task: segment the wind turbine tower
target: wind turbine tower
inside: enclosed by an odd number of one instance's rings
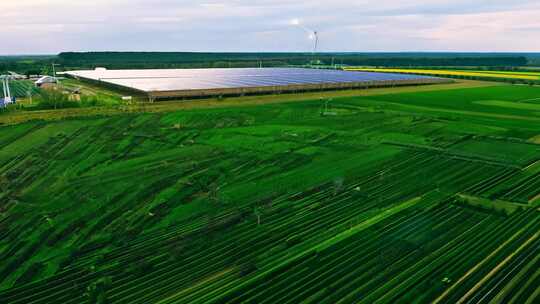
[[[313,31],[314,46],[313,55],[316,55],[317,53],[318,46],[319,40],[318,31]]]

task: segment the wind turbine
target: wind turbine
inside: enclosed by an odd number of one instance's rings
[[[319,41],[318,31],[314,31],[313,34],[313,38],[315,41],[313,53],[315,55],[317,53]]]
[[[303,30],[308,33],[309,37],[309,39],[314,40],[314,45],[312,54],[315,55],[317,52],[319,41],[318,31],[316,30],[311,29],[303,25],[301,21],[300,20],[295,18],[290,21],[291,25],[300,27]]]

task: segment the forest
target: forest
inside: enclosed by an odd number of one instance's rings
[[[312,65],[327,66],[335,65],[344,66],[412,67],[461,67],[514,68],[523,67],[537,63],[540,57],[538,54],[513,53],[319,53],[315,54],[309,53],[201,53],[179,52],[64,52],[57,55],[27,56],[0,56],[0,74],[11,70],[26,75],[51,74],[51,63],[59,64],[58,70],[90,69],[99,66],[114,69],[179,68],[207,68],[270,67]]]

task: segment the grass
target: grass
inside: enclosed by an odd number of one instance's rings
[[[45,110],[49,110],[56,113],[61,113],[56,111],[60,109],[74,109],[83,108],[82,112],[87,112],[89,108],[95,109],[99,108],[104,109],[117,108],[124,104],[121,98],[122,92],[114,91],[94,86],[94,85],[71,79],[63,79],[57,87],[50,89],[40,89],[36,87],[32,81],[20,80],[11,82],[13,95],[17,96],[17,106],[12,106],[2,110],[0,113],[0,118],[7,118],[12,121],[9,117],[20,115],[23,117],[26,115],[32,116],[36,115],[28,112],[37,112]]]
[[[503,161],[509,161],[524,165],[532,162],[536,160],[537,156],[540,151],[540,147],[537,145],[526,143],[517,143],[517,142],[507,145],[505,141],[492,139],[487,139],[473,139],[461,142],[451,147],[451,150],[472,154],[480,154],[485,156]]]
[[[147,112],[155,113],[168,112],[193,109],[209,109],[216,108],[237,107],[267,104],[301,102],[323,98],[333,98],[363,96],[382,95],[392,93],[418,92],[433,91],[444,89],[473,88],[498,86],[500,84],[488,82],[460,80],[452,84],[434,85],[415,87],[386,88],[363,90],[356,90],[313,92],[301,94],[289,94],[241,97],[233,97],[222,99],[193,100],[173,101],[160,102],[151,104],[145,103],[141,104],[139,103],[130,105],[114,103],[105,107],[75,108],[56,110],[14,111],[3,113],[0,112],[0,124],[14,124],[32,120],[58,120],[73,117],[107,115],[115,115],[119,114]],[[88,86],[89,93],[96,89],[103,90],[80,82],[74,82],[73,87],[79,87],[82,85]]]
[[[504,101],[496,100],[484,100],[480,101],[476,101],[475,103],[477,104],[490,106],[494,106],[513,109],[520,109],[525,110],[536,111],[540,112],[540,104],[519,103],[513,102]]]
[[[464,203],[469,205],[473,207],[477,207],[489,211],[501,212],[507,214],[511,214],[518,210],[518,208],[525,208],[530,207],[527,205],[514,203],[501,200],[496,200],[492,201],[484,198],[469,196],[471,195],[464,195],[462,194],[458,196]]]
[[[538,204],[540,146],[532,140],[540,133],[540,117],[525,100],[537,98],[540,88],[464,81],[449,85],[237,98],[180,102],[35,111],[14,111],[0,115],[0,167],[0,303],[87,303],[94,299],[106,299],[111,303],[293,303],[382,302],[451,303],[462,298],[524,302],[535,295],[535,268],[528,263],[539,241],[533,237],[540,227]],[[328,98],[331,116],[321,112]]]

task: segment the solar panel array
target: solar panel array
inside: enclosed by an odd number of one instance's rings
[[[88,79],[106,82],[147,92],[166,91],[201,90],[279,86],[317,84],[346,83],[354,83],[378,81],[396,81],[429,79],[433,77],[425,76],[369,72],[353,72],[337,70],[310,69],[298,68],[237,68],[235,69],[191,69],[129,70],[110,70],[102,69],[66,72],[66,74]]]

